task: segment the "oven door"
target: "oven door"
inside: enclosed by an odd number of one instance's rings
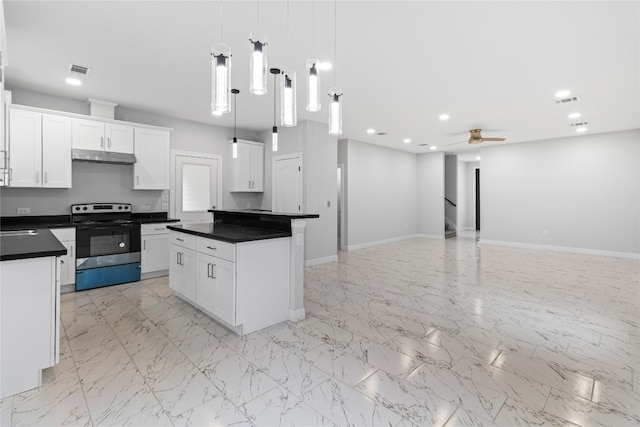
[[[139,262],[141,246],[140,223],[104,223],[98,224],[77,225],[76,230],[76,261],[78,269],[83,269],[99,267],[105,264],[115,265]]]

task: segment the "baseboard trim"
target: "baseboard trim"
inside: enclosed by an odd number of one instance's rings
[[[288,312],[288,320],[292,322],[297,322],[302,320],[306,318],[306,313],[304,308],[303,308],[296,310],[291,310],[291,308]]]
[[[417,234],[411,234],[413,235],[408,235],[376,241],[347,246],[347,250],[349,251],[374,246],[410,239],[422,236]]]
[[[602,256],[632,259],[640,259],[640,253],[624,252],[610,251],[594,249],[584,248],[569,247],[550,245],[531,244],[527,243],[494,240],[480,239],[479,242],[481,244],[514,247],[519,248],[536,249],[560,252],[581,254]]]
[[[318,258],[307,260],[305,262],[305,267],[313,266],[332,262],[337,261],[338,261],[338,257],[337,255],[334,255],[330,256]]]
[[[438,235],[424,234],[419,234],[415,237],[434,239],[439,240],[444,240],[446,236],[442,235]]]

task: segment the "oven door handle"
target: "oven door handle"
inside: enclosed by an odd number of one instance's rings
[[[140,223],[133,223],[131,224],[110,224],[98,225],[94,224],[90,225],[77,225],[76,228],[78,230],[87,230],[108,229],[113,229],[128,228],[132,229],[136,228],[140,228]]]

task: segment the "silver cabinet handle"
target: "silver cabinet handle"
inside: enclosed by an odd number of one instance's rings
[[[104,141],[104,137],[101,137],[101,148],[105,149],[103,148],[105,148]]]
[[[73,247],[74,246],[70,247],[70,255],[71,257],[75,256],[73,254]]]
[[[143,240],[143,250],[146,250],[146,240]]]
[[[39,173],[41,172],[37,171],[36,170],[35,177],[35,182],[37,183],[41,182],[39,180]]]
[[[139,185],[139,176],[136,176],[136,185]]]
[[[180,238],[176,238],[177,241],[184,242],[184,240]]]
[[[208,246],[205,248],[212,250],[217,250],[217,248],[212,247]]]
[[[207,265],[207,277],[210,278],[212,277],[212,266],[209,262]]]
[[[154,228],[154,231],[162,231],[166,229],[163,227],[159,227],[161,228]]]
[[[9,176],[8,181],[11,182],[12,180],[12,168],[9,168]]]
[[[109,137],[107,138],[108,144],[108,148],[111,149],[111,138]]]
[[[216,276],[214,276],[214,272],[213,268],[217,265],[216,264],[212,264],[211,267],[211,277],[212,279],[216,279]]]
[[[47,183],[48,181],[48,172],[45,171],[44,174],[44,183]]]

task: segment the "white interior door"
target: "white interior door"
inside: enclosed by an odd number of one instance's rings
[[[181,154],[173,153],[172,159],[174,164],[174,183],[173,187],[174,201],[173,211],[175,216],[183,222],[212,222],[212,214],[207,211],[213,208],[220,208],[221,198],[221,160],[218,156],[191,154]]]
[[[273,157],[273,212],[280,212],[293,213],[302,212],[303,207],[302,196],[302,153],[294,153],[292,154],[277,156]]]

